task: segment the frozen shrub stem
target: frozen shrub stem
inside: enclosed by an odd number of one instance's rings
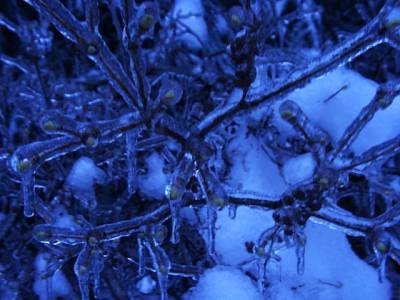
[[[17,113],[0,105],[0,122],[13,118],[0,132],[6,136],[0,143],[0,164],[7,159],[8,175],[0,187],[8,191],[9,213],[0,233],[2,239],[17,217],[18,194],[15,183],[19,183],[24,216],[36,246],[51,254],[45,278],[50,278],[74,258],[73,273],[82,299],[136,299],[137,291],[121,291],[120,281],[136,281],[150,271],[157,282],[159,299],[166,299],[173,293],[176,299],[209,267],[221,263],[216,247],[217,222],[220,211],[229,207],[231,218],[236,218],[236,207],[243,206],[272,211],[273,226],[264,229],[256,242],[246,247],[256,265],[258,289],[262,292],[269,282],[267,268],[271,260],[280,261],[278,250],[293,247],[297,258],[297,273],[304,274],[307,239],[304,229],[309,220],[342,231],[349,237],[364,237],[368,244],[381,279],[386,275],[389,260],[400,264],[400,199],[397,192],[375,170],[386,167],[400,154],[400,134],[359,153],[352,153],[351,148],[360,133],[379,112],[389,108],[400,94],[400,80],[394,74],[381,80],[374,96],[347,127],[337,141],[312,121],[305,110],[289,94],[337,68],[354,63],[376,47],[390,47],[398,51],[400,43],[400,22],[389,15],[400,5],[396,0],[380,1],[380,7],[364,26],[313,58],[300,58],[287,54],[290,47],[322,49],[326,38],[321,34],[323,7],[312,1],[289,1],[295,8],[284,13],[278,9],[278,1],[244,0],[231,7],[212,0],[201,1],[208,12],[175,15],[172,1],[86,0],[81,8],[59,0],[23,0],[39,14],[33,32],[28,34],[30,23],[21,17],[15,21],[0,13],[0,27],[24,40],[25,54],[15,57],[8,53],[0,53],[0,63],[20,76],[34,75],[37,80],[25,80],[13,97],[25,99]],[[246,136],[266,140],[262,146],[280,169],[285,158],[309,152],[316,163],[311,178],[292,185],[281,195],[271,196],[266,193],[231,188],[226,179],[231,164],[227,149],[238,134],[243,119],[247,129]],[[108,172],[107,185],[96,181],[91,188],[97,197],[96,205],[82,207],[74,203],[74,193],[64,188],[66,166],[79,152],[91,156]],[[143,163],[154,151],[166,162],[159,173],[168,174],[163,200],[157,202],[140,190],[140,183],[152,167]],[[56,31],[67,40],[67,45],[80,57],[70,66],[61,68],[69,76],[54,75],[45,64],[54,43],[65,45]],[[354,195],[352,188],[367,185],[371,198],[353,211],[343,207],[341,194]],[[301,151],[279,140],[281,132],[273,123],[275,112],[292,131]],[[189,23],[199,17],[208,29],[206,37]],[[249,115],[260,112],[269,117],[250,125]],[[212,14],[226,18],[223,30]],[[261,88],[254,92],[254,81],[261,76]],[[193,213],[194,226],[184,218]],[[256,74],[263,66],[268,71],[263,76]],[[57,213],[64,216],[66,225],[59,221]],[[16,7],[20,0],[13,0],[10,7]],[[22,131],[9,137],[20,126]],[[358,174],[363,166],[367,175]],[[280,55],[271,54],[273,46]],[[276,110],[272,106],[283,99]],[[287,26],[300,21],[300,26]],[[29,122],[23,119],[32,114]],[[58,213],[61,207],[68,212]],[[118,273],[119,280],[111,279]]]

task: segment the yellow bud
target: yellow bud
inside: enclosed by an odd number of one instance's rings
[[[54,131],[59,129],[59,125],[50,120],[46,121],[43,125],[43,128],[46,130],[50,131]]]
[[[232,25],[236,27],[236,26],[240,26],[242,22],[241,18],[236,14],[232,14],[230,18]]]
[[[86,139],[85,144],[85,145],[89,147],[93,147],[97,145],[98,141],[97,138],[93,137],[94,136],[90,136]]]
[[[98,242],[97,238],[93,236],[90,236],[88,240],[88,243],[91,245],[96,245]]]
[[[220,197],[219,197],[216,196],[212,198],[212,204],[217,207],[220,208],[224,207],[225,203],[224,199]]]
[[[97,49],[95,45],[89,45],[87,48],[87,53],[91,55],[95,54],[97,51]]]
[[[177,188],[175,186],[171,186],[169,190],[169,191],[168,195],[170,200],[177,200],[178,198],[179,193]]]
[[[17,164],[17,171],[22,172],[26,171],[27,170],[32,167],[32,163],[28,158],[24,158],[22,161],[18,161]]]
[[[384,242],[380,241],[378,241],[376,245],[377,250],[382,253],[387,253],[389,249],[388,248],[388,247]]]
[[[174,90],[171,89],[167,91],[164,95],[162,100],[164,101],[162,102],[167,102],[167,103],[172,101],[176,96]]]
[[[287,110],[282,111],[280,112],[281,118],[285,120],[289,120],[293,118],[294,116],[292,112]]]
[[[139,24],[140,28],[144,31],[147,31],[151,26],[153,21],[153,17],[151,15],[147,14],[144,14],[141,19]]]
[[[51,236],[45,231],[40,231],[35,234],[37,235],[35,235],[37,240],[42,241],[47,239]]]
[[[80,267],[79,265],[78,273],[81,275],[85,275],[87,271],[87,267],[83,265],[81,265]]]
[[[325,187],[329,186],[329,179],[326,177],[321,177],[318,179],[318,183],[321,187]]]
[[[260,257],[266,256],[265,255],[265,249],[262,247],[257,247],[256,251],[256,255]]]

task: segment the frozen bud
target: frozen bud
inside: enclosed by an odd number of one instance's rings
[[[382,230],[377,230],[379,231],[375,232],[374,245],[375,251],[376,251],[381,254],[385,254],[390,251],[391,246],[391,242],[390,237],[388,233]]]
[[[158,225],[155,229],[154,234],[154,238],[158,244],[161,244],[166,238],[168,234],[168,231],[166,226],[162,225]]]
[[[223,187],[221,185],[217,180],[218,179],[213,178],[209,183],[210,194],[209,198],[212,206],[213,206],[219,210],[223,209],[227,204],[228,202],[228,196],[225,191]]]
[[[230,25],[234,28],[237,28],[242,26],[245,20],[245,15],[243,9],[239,6],[233,6],[229,11],[228,15],[229,17],[229,21]]]
[[[79,134],[83,144],[88,147],[95,147],[98,145],[100,134],[101,134],[99,128],[92,126],[84,126],[80,129]]]
[[[23,173],[31,168],[33,164],[31,160],[27,158],[23,158],[19,159],[15,156],[14,155],[11,159],[11,165],[14,171],[18,172],[19,173]]]
[[[83,276],[84,275],[88,272],[88,267],[84,265],[80,265],[78,269],[78,271],[79,275]]]
[[[377,250],[381,253],[383,253],[383,254],[388,252],[389,250],[390,244],[384,241],[383,241],[380,240],[376,242],[375,246]]]
[[[92,44],[89,44],[87,48],[87,52],[89,55],[93,55],[97,53],[98,50],[96,46]]]
[[[181,99],[183,92],[181,85],[177,82],[172,80],[164,80],[161,85],[159,93],[160,101],[165,104],[171,106],[173,106],[177,104]]]
[[[280,115],[282,119],[290,123],[294,123],[297,121],[297,117],[300,109],[296,103],[290,100],[287,100],[280,105],[279,110]]]
[[[77,128],[79,123],[72,119],[64,116],[59,113],[55,112],[49,112],[40,119],[40,126],[45,133],[52,134],[62,134],[77,135]]]
[[[168,199],[172,200],[176,200],[178,199],[181,192],[175,185],[167,185],[166,187],[165,194]]]
[[[255,247],[255,254],[260,257],[264,257],[265,255],[265,248],[263,247]]]
[[[89,245],[93,246],[97,244],[98,244],[99,241],[98,240],[95,236],[90,236],[88,239],[88,241]]]
[[[22,174],[27,173],[33,170],[36,166],[38,162],[39,158],[30,148],[28,144],[27,146],[23,146],[17,149],[11,157],[10,160],[10,165],[13,170],[17,173]]]
[[[139,26],[142,32],[145,32],[151,28],[153,24],[154,20],[153,16],[149,14],[145,14],[143,15],[142,15],[139,21]]]
[[[144,33],[150,31],[154,26],[158,19],[158,14],[159,16],[158,9],[156,3],[148,1],[146,1],[140,5],[137,15],[138,28],[140,33]]]
[[[56,131],[60,129],[60,125],[52,120],[46,120],[41,124],[44,131],[48,132],[52,132]]]

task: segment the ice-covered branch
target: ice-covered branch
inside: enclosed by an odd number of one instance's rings
[[[375,94],[375,95],[369,104],[363,108],[359,114],[348,127],[339,141],[338,144],[330,154],[330,160],[332,161],[336,158],[339,153],[344,152],[355,139],[368,122],[374,117],[375,113],[379,111],[380,109],[384,109],[391,105],[395,97],[397,97],[400,93],[400,80],[396,79],[385,84],[380,85]]]
[[[128,106],[134,109],[140,109],[143,105],[137,100],[139,99],[137,91],[132,81],[126,73],[117,59],[107,46],[105,42],[99,34],[90,31],[74,17],[70,11],[58,0],[24,0],[34,7],[40,14],[44,14],[66,38],[77,44],[100,69],[107,77],[110,83],[126,102]],[[94,22],[92,25],[95,26],[96,15],[91,8],[95,6],[90,5],[90,22]]]
[[[250,101],[241,101],[236,104],[213,111],[209,115],[213,117],[206,116],[196,127],[195,132],[200,135],[204,135],[224,120],[246,110],[253,109],[261,106],[268,102],[283,98],[296,89],[302,87],[315,78],[323,75],[334,69],[350,62],[372,48],[387,41],[385,27],[383,26],[387,15],[393,8],[397,1],[387,1],[377,16],[361,29],[349,37],[348,39],[319,56],[305,66],[297,69],[290,74],[286,80],[277,84],[257,98]]]

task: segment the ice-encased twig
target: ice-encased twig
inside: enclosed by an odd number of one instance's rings
[[[337,157],[337,155],[345,151],[356,138],[361,131],[380,109],[384,109],[391,105],[395,97],[397,97],[400,93],[400,80],[393,80],[379,86],[373,98],[368,105],[365,106],[358,115],[346,129],[336,146],[329,156],[329,160],[332,161]]]
[[[208,114],[196,127],[195,132],[201,135],[205,134],[224,120],[243,111],[259,107],[267,102],[283,98],[295,89],[302,87],[315,78],[321,76],[334,69],[348,63],[377,45],[386,42],[385,30],[382,30],[382,24],[388,13],[390,13],[397,1],[395,0],[388,0],[385,4],[377,16],[361,29],[349,37],[348,39],[319,56],[309,63],[290,74],[285,81],[278,83],[261,96],[246,102],[245,106],[241,101],[236,104],[231,104],[225,107],[218,108]]]
[[[126,133],[126,151],[127,161],[128,179],[127,177],[128,185],[127,183],[128,196],[130,196],[134,194],[136,190],[137,186],[137,169],[136,162],[137,140],[138,134],[137,130],[132,130]]]
[[[388,156],[393,156],[398,153],[399,153],[400,149],[400,135],[378,145],[374,146],[352,159],[350,163],[341,167],[340,166],[340,170],[348,170],[360,165],[374,161],[384,158]]]
[[[323,146],[328,144],[330,139],[327,133],[322,130],[314,125],[310,121],[306,115],[302,110],[298,104],[290,100],[286,100],[280,105],[279,110],[282,119],[288,122],[304,139],[311,149],[315,158],[316,158],[317,162],[322,162],[324,153],[322,153]]]
[[[216,211],[209,194],[209,188],[208,183],[205,178],[201,169],[197,169],[195,173],[196,178],[199,184],[201,190],[206,201],[206,207],[207,229],[207,238],[208,240],[207,245],[208,253],[211,257],[215,257],[216,254],[215,249],[215,245],[216,227],[215,229],[217,219],[217,215]]]
[[[47,1],[43,0],[23,0],[34,7],[39,13],[47,16],[52,24],[56,27],[58,31],[68,39],[82,47],[90,59],[96,63],[96,64],[105,75],[115,89],[122,97],[129,107],[133,108],[134,110],[142,108],[142,104],[137,100],[139,99],[137,91],[132,81],[126,73],[119,62],[99,34],[91,32],[73,16],[73,14],[58,0]]]
[[[91,249],[89,246],[85,245],[79,254],[74,265],[74,272],[77,278],[82,300],[89,300],[89,290],[90,276],[91,256],[90,251],[91,253]]]
[[[82,230],[77,230],[45,224],[41,224],[35,226],[32,233],[34,238],[38,241],[42,243],[55,245],[62,244],[73,245],[82,244],[86,242],[87,232]]]
[[[98,32],[99,19],[99,14],[98,1],[96,0],[87,0],[85,3],[86,22],[90,31],[94,32]]]
[[[16,59],[12,57],[8,56],[4,54],[0,54],[0,61],[10,66],[13,66],[25,73],[33,73],[34,71],[30,65],[22,60],[23,59]]]
[[[193,159],[191,153],[186,153],[179,163],[176,169],[172,175],[170,181],[165,190],[165,194],[168,200],[171,212],[172,223],[171,242],[175,244],[179,242],[179,231],[181,220],[180,214],[181,206],[183,205],[182,200],[183,195],[186,189],[186,185],[187,185],[193,173],[194,169]]]
[[[34,175],[36,171],[40,166],[40,165],[46,161],[54,159],[67,153],[75,151],[82,147],[80,139],[73,137],[59,137],[50,140],[32,143],[18,148],[13,154],[10,160],[10,165],[13,170],[21,176],[21,187],[24,203],[24,215],[31,218],[34,214],[35,198],[34,187]]]
[[[348,213],[329,207],[325,207],[316,212],[313,212],[312,215],[311,220],[317,223],[320,223],[334,229],[340,230],[351,236],[365,236],[371,228],[373,228],[375,225],[374,219],[369,219],[358,217],[354,215],[349,212]]]

